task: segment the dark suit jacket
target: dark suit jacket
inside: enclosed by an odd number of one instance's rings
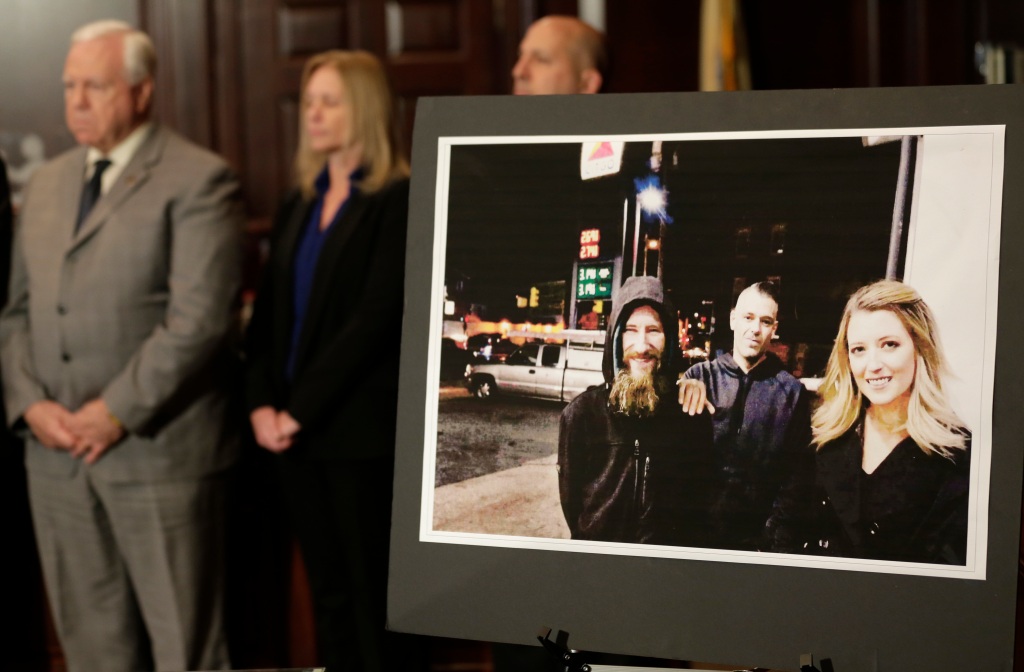
[[[408,192],[408,180],[402,179],[373,194],[354,193],[340,220],[334,224],[320,253],[299,343],[293,381],[288,382],[285,373],[292,323],[292,293],[295,250],[313,204],[296,193],[285,200],[275,220],[270,255],[247,335],[247,397],[249,410],[268,405],[287,410],[303,427],[298,444],[286,453],[297,458],[352,460],[393,454],[402,320]]]

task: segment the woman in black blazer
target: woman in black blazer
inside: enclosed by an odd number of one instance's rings
[[[914,289],[900,281],[882,280],[862,288],[849,298],[821,387],[822,402],[813,415],[812,426],[816,451],[816,474],[820,525],[809,547],[810,552],[881,560],[962,565],[966,563],[970,472],[970,433],[949,404],[941,385],[947,369],[932,311]]]
[[[254,435],[259,446],[278,454],[286,497],[309,577],[322,665],[330,669],[395,669],[385,653],[385,606],[403,290],[408,192],[408,165],[399,153],[391,94],[380,62],[368,52],[332,51],[316,55],[306,63],[303,75],[299,143],[295,164],[297,189],[283,201],[275,220],[270,255],[247,334],[247,401]]]

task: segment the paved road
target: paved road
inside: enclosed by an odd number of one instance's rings
[[[558,499],[556,470],[558,420],[563,404],[515,398],[482,401],[470,398],[456,389],[442,388],[438,419],[438,436],[433,517],[435,530],[516,536],[567,538],[568,534]]]
[[[435,486],[441,486],[520,466],[532,460],[557,454],[558,419],[564,405],[557,402],[510,397],[482,400],[466,397],[442,397],[439,406]]]

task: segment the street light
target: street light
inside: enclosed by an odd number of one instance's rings
[[[659,176],[654,173],[646,177],[635,179],[637,213],[634,238],[634,275],[637,271],[636,267],[640,228],[641,212],[645,223],[657,222],[659,227],[659,233],[656,239],[649,239],[645,232],[644,239],[644,254],[643,273],[647,274],[647,256],[649,251],[659,251],[657,277],[661,278],[662,262],[660,251],[660,243],[665,230],[665,224],[672,221],[666,211],[667,203],[667,191],[662,187]]]
[[[664,218],[666,214],[665,208],[666,204],[666,192],[657,183],[657,179],[653,177],[653,181],[650,182],[639,191],[637,196],[638,202],[645,214]]]

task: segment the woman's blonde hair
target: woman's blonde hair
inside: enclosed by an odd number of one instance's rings
[[[314,55],[307,60],[303,71],[300,90],[303,97],[300,110],[305,109],[304,92],[313,73],[321,67],[331,67],[338,73],[344,84],[344,92],[350,115],[351,140],[362,143],[362,166],[364,174],[359,183],[359,189],[365,193],[377,191],[393,180],[409,175],[409,166],[401,151],[392,95],[383,66],[373,54],[363,51],[331,50]],[[314,183],[324,166],[327,158],[326,154],[311,150],[304,121],[300,112],[298,148],[295,159],[295,171],[297,184],[307,198],[315,194]]]
[[[841,436],[855,424],[869,401],[863,397],[853,378],[849,357],[848,328],[853,312],[887,310],[896,316],[910,335],[916,352],[916,364],[905,428],[912,439],[926,452],[933,452],[949,458],[952,449],[965,449],[967,430],[950,405],[942,389],[942,380],[949,370],[940,345],[938,330],[931,310],[917,292],[907,284],[892,280],[881,280],[861,288],[852,295],[846,305],[820,388],[822,401],[812,417],[813,442],[818,447]]]

